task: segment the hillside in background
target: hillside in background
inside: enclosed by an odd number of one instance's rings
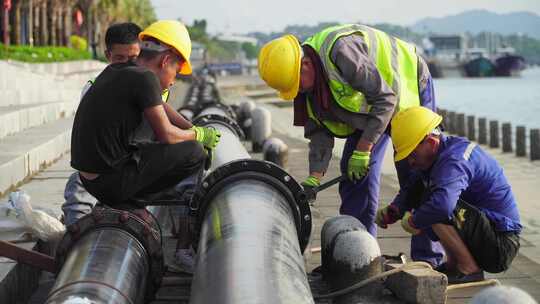
[[[540,64],[540,16],[532,13],[523,12],[519,13],[498,14],[483,10],[463,12],[457,15],[440,18],[426,18],[409,27],[402,26],[385,23],[373,24],[372,26],[404,40],[416,43],[418,45],[422,46],[422,39],[432,34],[468,34],[470,47],[480,47],[485,48],[507,46],[511,46],[530,63]],[[339,24],[336,22],[325,22],[313,26],[305,25],[289,25],[281,32],[264,33],[260,32],[249,33],[248,35],[257,39],[260,45],[285,34],[293,34],[302,41],[317,32],[329,26]],[[487,43],[496,41],[495,45]]]
[[[423,33],[451,34],[468,32],[472,34],[478,34],[482,32],[491,32],[504,35],[521,34],[540,40],[540,16],[536,14],[528,12],[520,12],[504,14],[499,14],[485,10],[473,10],[450,16],[438,18],[424,18],[410,27],[414,32]]]

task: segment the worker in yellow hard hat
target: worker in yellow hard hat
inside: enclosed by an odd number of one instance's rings
[[[130,22],[113,24],[108,27],[105,36],[105,46],[106,44],[105,56],[110,64],[121,63],[133,60],[140,54],[140,48],[138,36],[142,29],[136,24]],[[68,225],[72,224],[85,215],[90,213],[97,202],[96,198],[88,193],[82,184],[78,172],[74,172],[68,179],[64,192],[65,202],[62,206],[64,217],[64,223]],[[81,99],[94,82],[95,78],[87,81],[81,92]]]
[[[111,24],[107,29],[105,36],[105,56],[109,64],[124,63],[130,61],[135,61],[140,52],[140,44],[139,35],[142,30],[136,23],[129,22]],[[66,225],[72,224],[80,218],[91,212],[97,200],[85,190],[79,177],[78,172],[74,172],[69,178],[66,184],[64,195],[66,202],[61,206],[64,213],[64,221]],[[150,142],[155,141],[155,136],[152,129],[149,125],[147,120],[143,118],[143,121],[137,130],[132,140],[134,142]],[[81,99],[96,80],[91,78],[84,86],[81,93]],[[169,90],[165,90],[162,94],[162,98],[163,102],[168,102]]]
[[[327,170],[333,147],[335,137],[347,139],[341,159],[341,172],[349,178],[340,183],[339,190],[342,202],[339,213],[357,217],[372,235],[377,235],[374,221],[378,203],[380,174],[385,150],[389,140],[389,122],[393,115],[406,108],[420,105],[435,110],[435,104],[432,80],[426,64],[422,58],[417,55],[415,46],[370,27],[357,24],[347,24],[327,28],[313,35],[301,44],[294,35],[286,35],[269,42],[262,47],[257,61],[260,77],[285,100],[294,100],[294,125],[305,127],[305,137],[309,139],[309,175],[303,183],[304,187],[316,187]],[[422,235],[413,238],[413,259],[427,261],[436,266],[442,262],[442,248]],[[407,164],[397,163],[399,180],[410,174]]]
[[[439,240],[446,252],[446,263],[437,268],[447,274],[449,283],[462,283],[484,279],[483,271],[498,273],[508,269],[520,246],[519,237],[522,227],[516,201],[502,169],[495,160],[478,146],[465,138],[442,135],[439,126],[443,118],[425,107],[412,107],[396,114],[391,123],[392,140],[396,151],[395,161],[405,161],[418,173],[409,177],[392,203],[378,210],[376,220],[377,224],[383,228],[401,219],[402,228],[413,235],[426,234],[433,240]]]
[[[136,60],[108,65],[82,98],[74,119],[71,148],[71,165],[78,171],[84,187],[103,204],[116,208],[123,209],[141,208],[147,195],[159,193],[176,185],[185,178],[198,174],[202,169],[207,158],[207,150],[215,149],[221,136],[216,129],[194,126],[161,99],[161,92],[173,85],[177,73],[190,74],[192,69],[190,62],[191,42],[187,29],[181,22],[169,20],[161,20],[150,25],[139,34],[141,52]],[[148,121],[156,137],[157,142],[149,142],[144,144],[134,143],[132,139],[143,118]]]

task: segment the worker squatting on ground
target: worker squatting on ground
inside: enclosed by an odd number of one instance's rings
[[[516,202],[510,186],[501,168],[495,160],[474,143],[464,138],[443,135],[438,128],[442,120],[441,116],[423,107],[412,107],[397,114],[391,122],[392,138],[396,152],[395,162],[406,161],[414,170],[391,204],[378,210],[377,215],[377,224],[384,228],[400,219],[403,229],[414,235],[426,234],[433,240],[440,240],[446,253],[447,261],[437,269],[447,274],[450,283],[461,283],[483,279],[483,271],[495,273],[507,270],[520,248],[519,235],[522,228]]]
[[[432,79],[426,64],[417,54],[414,46],[368,26],[352,24],[330,27],[312,36],[301,45],[295,36],[287,35],[269,42],[261,49],[258,65],[260,76],[269,86],[279,91],[284,100],[294,100],[294,125],[305,127],[305,137],[309,139],[309,177],[303,182],[303,186],[316,187],[327,170],[334,144],[334,137],[347,139],[341,160],[341,172],[350,178],[340,183],[339,190],[342,202],[339,213],[357,217],[372,235],[376,237],[376,226],[374,222],[378,204],[380,175],[385,150],[389,140],[389,122],[394,114],[406,108],[419,105],[435,110],[435,99]],[[423,260],[437,266],[442,262],[443,250],[438,242],[431,242],[424,234],[412,237],[411,250],[413,260]],[[408,177],[409,171],[407,164],[396,164],[400,182]]]
[[[110,64],[96,79],[94,83],[83,97],[75,116],[71,146],[72,166],[78,170],[84,187],[103,204],[122,209],[141,208],[134,203],[146,195],[159,193],[176,185],[184,179],[201,171],[207,158],[206,149],[213,149],[219,143],[220,133],[213,129],[194,126],[161,100],[161,93],[173,84],[177,73],[186,75],[191,73],[191,65],[189,61],[191,46],[189,35],[184,25],[177,21],[157,21],[138,35],[141,42],[141,51],[136,62]],[[134,143],[133,138],[144,117],[148,122],[158,142]]]

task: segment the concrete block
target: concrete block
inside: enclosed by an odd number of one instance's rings
[[[10,134],[16,133],[19,128],[19,117],[18,113],[11,112],[11,113],[0,114],[0,139]]]
[[[448,283],[447,278],[445,275],[434,270],[426,268],[419,269],[409,269],[388,277],[386,281],[386,286],[400,299],[410,303],[431,304],[435,304],[439,303],[444,304],[446,301],[446,291]],[[387,270],[395,269],[401,266],[401,264],[387,264]]]
[[[46,103],[42,104],[4,107],[0,107],[0,139],[13,134],[20,132],[29,128],[39,126],[47,123],[52,122],[64,117],[72,117],[78,105],[78,102],[58,102],[56,103]]]
[[[49,164],[64,154],[70,147],[70,143],[72,119],[63,119],[37,128],[32,128],[22,132],[16,136],[9,136],[0,142],[0,196],[18,183],[39,171],[43,165]]]
[[[19,104],[18,96],[17,95],[15,90],[7,89],[5,90],[0,91],[0,106],[4,106],[15,105]]]
[[[26,158],[24,154],[7,162],[2,162],[0,165],[0,196],[20,182],[23,181],[26,176],[25,170],[26,166]],[[0,162],[2,160],[0,157]]]

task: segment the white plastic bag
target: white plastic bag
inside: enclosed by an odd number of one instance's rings
[[[60,239],[65,232],[65,227],[60,221],[41,210],[34,210],[30,203],[30,196],[23,191],[13,191],[9,196],[8,206],[15,211],[17,220],[25,227],[31,231],[35,236],[44,241],[55,241]]]
[[[2,235],[3,239],[10,240],[20,240],[24,238],[25,234],[31,233],[30,229],[23,224],[17,217],[15,210],[11,207],[9,203],[5,202],[5,203],[0,204],[0,232]]]

